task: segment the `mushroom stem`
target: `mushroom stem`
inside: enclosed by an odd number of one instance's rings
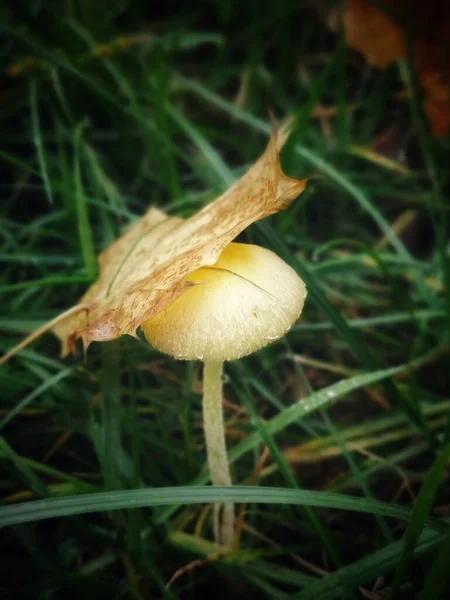
[[[225,439],[222,404],[222,380],[223,362],[204,361],[203,391],[203,414],[208,463],[210,471],[212,484],[220,486],[232,485],[227,456]],[[234,527],[234,506],[230,503],[224,504],[214,504],[214,535],[216,542],[229,548],[233,547]]]

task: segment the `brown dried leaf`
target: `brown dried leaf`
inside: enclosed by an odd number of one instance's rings
[[[345,43],[351,48],[363,54],[368,63],[379,68],[385,68],[395,59],[406,57],[407,49],[407,36],[403,28],[391,17],[383,12],[369,1],[363,0],[345,0],[342,4],[337,6],[328,16],[328,24],[331,29],[337,30],[342,21],[345,32]]]
[[[414,28],[413,50],[414,65],[423,95],[423,106],[433,132],[436,136],[447,136],[450,132],[450,3],[439,0],[427,0],[427,2],[410,2],[410,0],[385,0],[381,3],[368,0],[344,0],[338,7],[332,10],[327,19],[328,25],[335,31],[341,22],[344,26],[346,44],[363,55],[369,64],[382,69],[394,61],[406,58],[408,49],[406,23],[411,22]],[[379,6],[387,10],[380,10]]]
[[[283,132],[279,140],[272,136],[264,153],[238,182],[217,199],[187,220],[169,217],[153,207],[128,231],[103,252],[99,257],[100,276],[79,302],[88,306],[87,310],[66,318],[53,329],[61,341],[63,356],[74,351],[75,340],[81,338],[86,349],[92,341],[105,341],[117,338],[124,334],[136,335],[136,330],[141,324],[177,298],[190,284],[186,282],[187,275],[200,267],[214,264],[225,247],[241,232],[252,223],[287,207],[305,187],[305,181],[291,179],[284,175],[279,164],[279,150],[285,138]]]

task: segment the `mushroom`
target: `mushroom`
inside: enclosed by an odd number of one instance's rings
[[[126,334],[136,337],[136,329],[141,326],[147,338],[156,348],[179,359],[200,359],[204,361],[204,425],[209,466],[213,485],[230,485],[231,479],[226,454],[222,409],[222,388],[221,377],[224,361],[240,358],[281,337],[297,319],[302,309],[306,293],[304,284],[292,269],[273,253],[257,246],[233,243],[237,236],[252,223],[286,208],[304,190],[306,181],[288,178],[280,168],[279,153],[288,134],[287,128],[273,133],[264,152],[240,179],[215,200],[187,219],[170,217],[153,206],[129,229],[98,256],[99,276],[75,306],[46,324],[0,358],[0,365],[51,328],[62,342],[62,356],[76,352],[76,341],[81,338],[86,353],[90,343],[109,341]],[[233,540],[233,506],[225,503],[223,510],[215,506],[214,530],[216,540],[231,548]]]
[[[204,361],[203,392],[203,420],[209,469],[213,485],[227,486],[232,484],[227,458],[222,407],[222,374],[224,361],[238,359],[259,349],[284,335],[301,314],[306,294],[305,285],[293,269],[272,252],[259,246],[239,243],[231,243],[225,247],[216,263],[193,271],[187,279],[191,286],[174,301],[141,325],[145,337],[157,349],[177,359],[188,360],[198,359]],[[232,504],[214,505],[214,537],[217,542],[228,548],[233,547],[234,525],[234,508]]]

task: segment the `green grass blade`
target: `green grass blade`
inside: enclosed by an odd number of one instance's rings
[[[447,444],[438,457],[427,475],[420,490],[403,539],[403,547],[400,561],[396,570],[394,578],[388,598],[388,600],[394,600],[413,554],[414,550],[432,506],[437,491],[440,484],[443,471],[447,467],[450,456],[450,444]]]
[[[437,549],[437,553],[433,563],[426,576],[422,589],[419,594],[418,600],[438,600],[444,597],[443,594],[450,576],[449,562],[450,550],[450,531]]]
[[[289,253],[285,245],[273,231],[267,223],[256,223],[255,225],[269,241],[272,246],[283,258],[295,268],[307,286],[309,296],[315,304],[329,319],[333,324],[336,330],[347,342],[355,357],[369,368],[379,368],[379,362],[367,348],[355,331],[348,326],[346,320],[337,312],[324,293],[314,274],[310,273],[307,267]],[[405,412],[418,430],[427,435],[427,431],[423,431],[421,415],[416,413],[409,403],[404,402],[402,397],[395,386],[391,381],[386,381],[385,387],[394,400],[401,404]],[[429,443],[433,446],[433,440],[428,436]]]
[[[82,135],[83,124],[79,124],[75,130],[74,139],[74,155],[75,201],[77,214],[79,235],[82,254],[87,275],[92,280],[94,280],[97,272],[97,265],[92,232],[89,219],[87,200],[83,187],[81,175],[80,160],[81,153]]]
[[[339,399],[356,390],[374,384],[399,372],[408,367],[399,367],[361,374],[345,380],[340,381],[324,389],[311,394],[288,407],[267,422],[265,426],[267,433],[273,436],[282,431],[291,424],[300,420],[320,409],[330,405]],[[235,446],[228,454],[230,464],[235,462],[242,456],[256,447],[262,442],[259,432],[253,432],[244,440]],[[160,512],[158,516],[158,522],[165,522],[178,507],[174,506]],[[192,485],[202,485],[209,481],[209,472],[204,472],[192,481]]]
[[[48,496],[48,491],[46,487],[39,477],[37,477],[23,458],[16,453],[2,436],[0,436],[0,457],[9,460],[19,473],[26,485],[39,496],[45,497]]]
[[[319,582],[309,585],[299,593],[291,596],[291,600],[339,600],[346,597],[349,591],[374,580],[379,576],[392,570],[401,552],[401,542],[397,541],[362,559],[329,575]],[[428,530],[422,534],[416,547],[414,556],[419,556],[435,548],[444,538],[443,534],[432,532]],[[346,582],[343,587],[341,581]]]
[[[0,292],[6,292],[17,291],[30,288],[36,288],[56,286],[60,286],[77,283],[87,283],[91,281],[85,276],[49,276],[42,279],[30,280],[16,283],[0,285]]]
[[[267,422],[265,426],[267,432],[273,435],[283,430],[293,423],[318,410],[327,406],[344,397],[353,391],[376,383],[394,375],[407,367],[398,367],[394,368],[376,371],[372,373],[366,373],[342,380],[322,390],[315,392],[293,404]],[[230,460],[234,461],[252,448],[260,442],[259,434],[255,433],[251,434],[230,451]]]
[[[116,340],[109,343],[102,344],[102,349],[103,367],[101,376],[103,396],[103,437],[104,445],[102,454],[103,458],[103,474],[105,481],[106,489],[120,489],[120,473],[119,469],[121,453],[121,428],[120,424],[121,414],[120,361],[120,341]]]
[[[338,171],[329,163],[312,151],[301,145],[296,145],[296,153],[311,165],[337,184],[354,198],[363,210],[368,213],[401,257],[411,259],[409,254],[395,232],[363,191],[356,186],[346,175]],[[200,97],[257,130],[270,135],[271,129],[270,124],[255,117],[220,97],[197,81],[190,80],[180,75],[176,75],[177,82],[185,89],[191,91]]]
[[[258,434],[267,447],[274,461],[287,484],[293,489],[299,489],[298,484],[287,463],[280,452],[276,443],[268,432],[265,425],[259,417],[250,399],[250,391],[247,385],[246,393],[241,395],[245,406],[251,418],[251,422],[256,426]],[[338,552],[329,534],[311,507],[303,507],[303,511],[305,516],[308,521],[313,532],[321,541],[324,547],[328,553],[334,566],[338,567],[342,565]]]
[[[407,323],[411,321],[411,314],[406,312],[399,312],[371,317],[348,320],[346,322],[347,326],[353,329],[361,329],[384,326],[391,326],[400,323]],[[316,331],[325,331],[332,330],[334,325],[330,320],[329,322],[313,323],[300,323],[294,326],[291,331],[305,332]],[[446,318],[446,311],[439,309],[426,309],[413,312],[416,320],[424,321]]]
[[[445,228],[440,225],[447,219],[444,211],[440,210],[440,206],[445,206],[444,195],[444,190],[442,182],[443,171],[438,168],[438,164],[433,147],[432,139],[428,132],[428,126],[421,100],[421,96],[416,74],[413,67],[414,59],[412,55],[412,48],[410,43],[408,61],[399,61],[398,66],[400,73],[406,84],[409,94],[413,122],[417,131],[425,163],[432,185],[433,193],[431,197],[431,201],[427,206],[434,228],[443,277],[445,283],[444,290],[448,307],[447,316],[448,325],[450,325],[450,267],[448,257],[448,241]],[[443,163],[445,172],[447,163]]]
[[[36,53],[36,55],[49,62],[52,67],[58,67],[76,79],[85,84],[87,88],[97,93],[106,100],[110,102],[117,107],[121,108],[120,101],[111,93],[98,84],[96,79],[87,75],[81,70],[77,68],[61,53],[53,52],[48,49],[29,34],[25,34],[18,28],[13,28],[0,22],[0,33],[19,41]]]
[[[0,158],[5,161],[13,165],[22,170],[26,173],[29,173],[39,177],[41,176],[41,173],[30,164],[24,162],[20,159],[3,150],[0,150]]]
[[[356,461],[351,453],[347,449],[344,439],[339,430],[328,416],[325,411],[322,411],[322,415],[325,422],[346,461],[353,476],[358,485],[366,497],[371,497],[371,493],[367,484],[360,470]],[[376,516],[377,525],[387,543],[392,542],[393,538],[390,530],[383,518]]]
[[[41,129],[39,119],[39,111],[37,93],[37,84],[35,79],[30,80],[30,96],[31,120],[33,139],[36,150],[41,173],[48,199],[50,204],[53,204],[53,195],[50,180],[48,173],[44,147],[42,142]]]
[[[221,188],[231,186],[235,181],[235,176],[222,159],[215,149],[200,132],[197,128],[192,125],[175,106],[169,104],[166,109],[169,115],[180,128],[188,135],[192,142],[207,161],[212,169],[217,175],[222,185],[214,187]]]
[[[279,488],[231,487],[212,486],[204,487],[180,486],[157,488],[107,492],[88,494],[63,498],[54,498],[0,507],[0,527],[58,517],[116,510],[178,504],[219,503],[227,502],[240,503],[288,504],[346,510],[380,515],[407,521],[412,511],[395,504],[331,493],[305,490],[295,490]],[[447,530],[447,524],[430,518],[425,525],[432,530],[441,532]]]
[[[50,378],[46,378],[44,382],[14,406],[0,422],[0,431],[18,414],[30,404],[34,400],[40,396],[46,391],[54,386],[60,381],[66,378],[73,373],[73,368],[66,368]]]

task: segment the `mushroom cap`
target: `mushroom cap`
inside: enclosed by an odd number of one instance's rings
[[[217,262],[212,266],[200,268],[191,273],[186,280],[194,284],[172,303],[141,325],[144,335],[151,344],[159,350],[178,359],[213,361],[233,360],[251,353],[282,337],[299,317],[306,297],[306,287],[295,271],[274,253],[259,246],[232,242],[224,249]]]

